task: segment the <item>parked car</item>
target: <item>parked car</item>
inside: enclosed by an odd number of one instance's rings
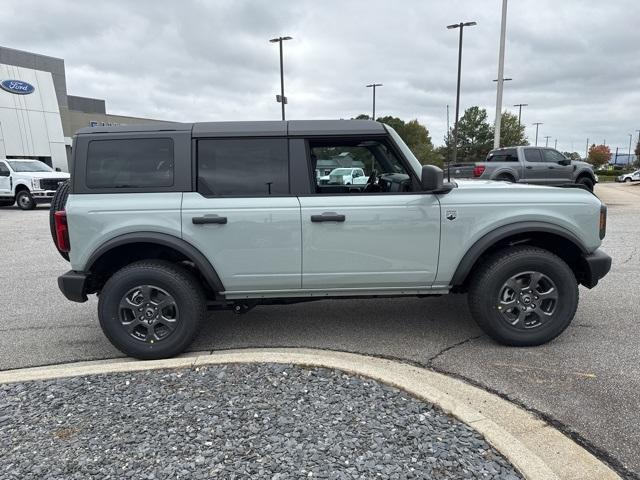
[[[616,179],[617,182],[626,182],[628,183],[636,181],[640,181],[640,170],[636,170],[636,171],[620,175]]]
[[[23,210],[30,210],[35,208],[38,203],[50,203],[55,192],[60,184],[68,180],[71,175],[67,173],[55,171],[50,167],[39,160],[19,159],[0,159],[0,207],[11,206],[15,203]]]
[[[242,314],[257,305],[286,304],[321,299],[427,296],[467,291],[472,316],[489,336],[506,345],[540,345],[559,335],[572,322],[578,303],[578,284],[591,288],[610,270],[611,258],[598,249],[606,231],[606,207],[595,195],[583,189],[462,180],[445,184],[442,169],[422,165],[393,129],[378,122],[358,120],[329,121],[232,122],[84,128],[75,135],[72,180],[60,188],[52,204],[53,234],[57,248],[70,262],[72,269],[58,278],[59,288],[70,301],[85,302],[89,294],[98,294],[98,317],[104,333],[120,351],[138,358],[163,358],[178,354],[190,344],[208,310],[229,309]],[[364,188],[317,183],[312,153],[328,148],[333,151],[354,149],[373,166]]]
[[[320,177],[320,182],[323,184],[348,185],[366,185],[368,178],[365,174],[362,168],[335,168],[327,175]]]
[[[483,162],[465,163],[451,166],[451,175],[456,178],[474,178],[495,180],[516,183],[529,183],[554,186],[573,183],[582,185],[592,191],[597,179],[590,164],[582,161],[570,160],[553,148],[521,146],[491,150]]]

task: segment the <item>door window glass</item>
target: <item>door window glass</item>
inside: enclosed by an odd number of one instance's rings
[[[8,173],[9,171],[8,167],[2,162],[0,162],[0,173]]]
[[[518,158],[516,149],[507,149],[503,150],[500,150],[489,153],[486,159],[487,162],[518,162]]]
[[[197,155],[198,169],[198,192],[206,196],[229,195],[249,196],[280,195],[289,193],[288,153],[287,140],[278,138],[268,139],[203,139],[198,141],[198,151]]]
[[[174,155],[173,140],[168,138],[124,139],[94,140],[89,143],[88,148],[86,168],[86,182],[88,188],[135,188],[168,187],[173,185],[174,177]]]
[[[552,150],[544,150],[544,157],[547,162],[552,163],[557,163],[567,159],[563,155],[556,151]]]
[[[312,172],[315,184],[315,193],[365,193],[406,192],[412,190],[411,178],[403,164],[390,148],[383,142],[377,140],[338,139],[334,140],[321,140],[309,142]]]
[[[531,148],[527,148],[525,149],[524,150],[525,160],[528,162],[543,162],[544,160],[541,153],[539,149]]]

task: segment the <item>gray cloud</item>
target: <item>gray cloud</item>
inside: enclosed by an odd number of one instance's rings
[[[371,91],[363,86],[373,81],[384,83],[377,98],[377,113],[418,119],[428,126],[436,143],[441,143],[446,130],[446,104],[451,105],[452,119],[455,99],[457,33],[444,27],[451,22],[475,20],[479,25],[465,31],[461,109],[478,104],[494,115],[500,11],[500,0],[420,0],[397,2],[375,0],[277,1],[170,1],[160,0],[89,2],[23,0],[5,4],[0,24],[5,46],[65,58],[68,88],[72,94],[105,98],[109,112],[182,121],[279,118],[279,107],[274,98],[279,89],[277,47],[267,42],[271,37],[289,33],[295,39],[285,44],[285,63],[289,118],[346,118],[370,111]],[[509,4],[505,76],[515,79],[505,85],[504,108],[513,110],[513,103],[529,103],[522,113],[525,124],[542,121],[540,136],[551,135],[561,149],[583,151],[586,138],[622,147],[628,145],[628,134],[640,128],[640,55],[640,31],[636,26],[640,5],[634,0],[603,2],[595,0],[512,0]],[[530,139],[535,131],[528,127]]]

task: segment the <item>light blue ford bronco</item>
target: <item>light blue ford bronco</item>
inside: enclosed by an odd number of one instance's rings
[[[478,180],[444,181],[440,168],[421,165],[394,130],[374,121],[339,120],[335,121],[230,122],[86,128],[75,134],[70,182],[59,189],[51,206],[51,229],[58,251],[71,262],[71,270],[59,277],[59,288],[70,301],[85,302],[88,294],[98,294],[98,317],[104,333],[119,350],[133,357],[148,359],[173,356],[188,348],[208,310],[230,309],[242,314],[257,305],[291,303],[322,299],[437,295],[467,291],[471,314],[483,330],[499,343],[518,346],[540,345],[556,337],[568,326],[577,311],[579,283],[591,289],[610,270],[611,258],[598,249],[606,230],[606,208],[596,196],[583,188],[558,188]],[[368,179],[360,184],[320,182],[316,164],[361,168]]]

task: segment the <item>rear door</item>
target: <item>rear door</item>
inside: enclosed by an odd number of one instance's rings
[[[289,178],[288,143],[287,138],[200,138],[195,142],[197,178],[196,192],[184,193],[182,208],[183,237],[206,255],[218,273],[227,292],[300,289],[301,283],[301,232],[300,205],[296,196],[290,194]]]
[[[416,187],[416,178],[402,158],[384,138],[375,139],[334,137],[307,141],[310,161],[347,153],[356,161],[364,165],[364,175],[368,177],[376,175],[376,181],[365,185],[313,185],[313,193],[300,196],[302,225],[303,257],[302,288],[341,291],[414,288],[431,286],[435,278],[439,249],[440,221],[440,205],[436,195],[420,193]]]
[[[0,196],[11,196],[11,188],[10,171],[8,165],[4,161],[0,161]]]
[[[543,153],[547,166],[550,181],[554,184],[561,184],[572,183],[572,174],[574,169],[573,165],[561,165],[560,162],[567,161],[566,157],[557,151],[552,149],[543,149]]]
[[[540,148],[532,147],[523,147],[524,159],[524,178],[527,183],[543,184],[547,184],[551,183],[550,171]]]

